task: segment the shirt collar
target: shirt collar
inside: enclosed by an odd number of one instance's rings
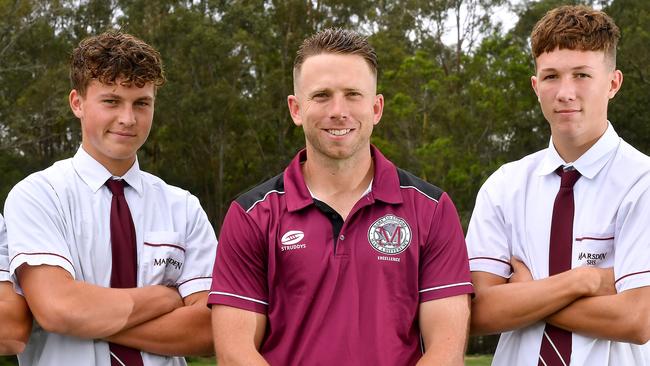
[[[100,163],[90,155],[80,146],[72,161],[73,166],[76,172],[80,177],[90,188],[95,193],[102,187],[109,178],[113,177],[111,173]],[[121,177],[116,177],[126,181],[130,187],[134,188],[141,197],[143,193],[143,185],[137,157],[131,168]]]
[[[370,191],[374,198],[389,203],[402,203],[402,198],[400,193],[399,180],[395,166],[388,159],[387,160],[375,146],[371,145],[370,147],[374,165],[374,174]],[[305,149],[302,149],[294,158],[284,172],[284,182],[285,192],[287,199],[287,209],[291,212],[299,210],[313,203],[313,198],[309,190],[306,185],[302,172],[301,165],[307,158]]]
[[[590,179],[594,178],[607,162],[614,154],[616,149],[620,143],[620,138],[609,121],[608,126],[604,134],[597,140],[595,144],[591,147],[571,165],[577,169],[583,177]],[[560,156],[555,148],[551,137],[546,153],[537,170],[538,175],[547,175],[552,173],[560,166],[568,164]]]

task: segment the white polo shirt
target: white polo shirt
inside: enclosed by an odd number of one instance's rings
[[[585,154],[572,164],[582,175],[574,187],[575,212],[573,234],[572,268],[583,266],[614,267],[617,292],[650,285],[650,257],[647,250],[650,244],[650,159],[618,137],[610,123],[605,133]],[[565,163],[555,149],[551,140],[548,148],[501,167],[485,182],[478,195],[466,238],[472,271],[486,271],[506,278],[511,275],[510,256],[521,258],[531,272],[534,280],[548,277],[550,227],[554,200],[560,186],[560,177],[553,171]],[[626,343],[590,338],[573,333],[571,366],[628,365],[650,365],[650,343],[642,346]],[[528,327],[502,333],[492,365],[517,366],[537,365],[544,324],[539,322]]]
[[[110,237],[110,215],[112,194],[104,184],[112,175],[80,147],[75,157],[57,162],[50,167],[27,177],[11,190],[5,204],[5,214],[9,244],[10,274],[15,281],[15,270],[22,264],[58,266],[68,271],[75,279],[110,288],[112,260]],[[185,297],[196,292],[209,290],[217,243],[216,236],[197,198],[186,191],[169,185],[157,177],[140,170],[137,160],[132,168],[122,177],[128,184],[125,194],[135,226],[137,244],[137,283],[139,287],[150,285],[164,285],[177,286],[181,296]],[[86,365],[110,366],[108,343],[98,340],[88,340],[46,332],[36,324],[26,349],[19,357],[21,364],[35,366]],[[182,357],[165,357],[142,352],[144,365],[186,365]]]
[[[5,281],[10,281],[9,271],[8,248],[7,238],[5,225],[3,217],[0,214],[0,282]]]

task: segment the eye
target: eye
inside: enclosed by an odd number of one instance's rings
[[[345,94],[348,96],[353,97],[357,97],[363,95],[360,92],[356,91],[350,91]]]
[[[590,75],[585,73],[577,73],[576,76],[578,78],[590,78]]]
[[[322,101],[326,100],[329,96],[328,93],[324,92],[318,92],[314,94],[313,94],[311,98],[313,100],[318,101]]]
[[[557,75],[555,74],[549,74],[544,76],[543,76],[542,80],[552,80],[557,78]]]
[[[110,105],[114,105],[118,103],[119,102],[115,99],[104,99],[103,98],[102,103]]]
[[[150,103],[146,101],[138,101],[134,104],[136,104],[136,106],[142,107],[146,107],[150,105]]]

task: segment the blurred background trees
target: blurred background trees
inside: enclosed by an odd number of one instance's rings
[[[622,90],[610,106],[610,118],[620,135],[646,153],[650,153],[650,92],[650,2],[643,0],[563,1],[553,0],[211,0],[0,0],[0,204],[12,186],[29,173],[49,166],[53,161],[73,155],[80,143],[80,125],[69,110],[67,98],[69,92],[68,61],[72,49],[82,38],[110,29],[122,29],[147,41],[163,54],[168,82],[158,93],[153,131],[139,155],[142,168],[198,195],[217,232],[230,202],[250,187],[279,173],[304,143],[302,132],[291,123],[285,97],[292,92],[291,66],[301,40],[319,29],[335,26],[354,29],[368,36],[378,52],[380,65],[379,90],[386,98],[385,114],[374,133],[373,142],[398,165],[447,190],[455,201],[464,224],[469,221],[476,193],[484,180],[500,165],[547,146],[549,131],[529,84],[534,68],[528,45],[530,30],[545,11],[562,3],[585,3],[604,8],[617,22],[622,31],[618,63],[626,78]],[[505,30],[497,15],[509,9],[510,24]],[[492,347],[492,343],[480,338],[473,347]]]

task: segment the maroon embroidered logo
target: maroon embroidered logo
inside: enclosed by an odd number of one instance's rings
[[[372,247],[379,252],[384,254],[393,255],[401,253],[408,247],[411,241],[411,230],[407,222],[403,219],[394,215],[390,214],[384,216],[373,222],[368,231],[368,240]]]

